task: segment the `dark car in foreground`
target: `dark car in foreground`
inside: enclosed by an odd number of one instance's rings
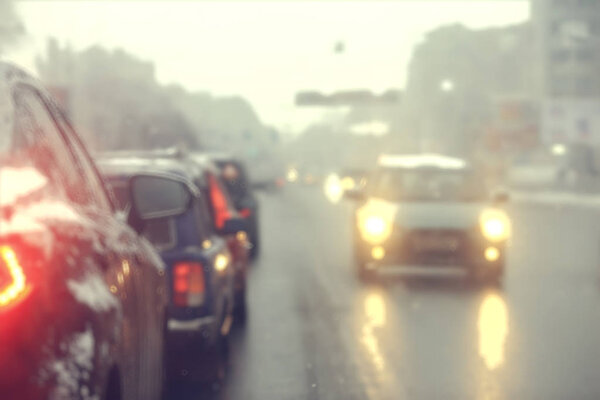
[[[236,208],[240,214],[247,222],[247,232],[249,241],[252,246],[250,253],[251,257],[256,257],[260,251],[260,233],[259,204],[253,191],[246,169],[242,163],[234,157],[222,154],[210,154],[209,152],[208,156],[221,170],[221,177]],[[203,154],[198,154],[199,159],[203,159],[207,156]],[[195,158],[195,155],[190,156]]]
[[[164,265],[149,243],[117,216],[94,165],[77,135],[61,111],[40,85],[16,68],[0,63],[0,398],[17,400],[55,399],[159,399],[162,391],[164,331],[166,296]],[[145,203],[133,202],[131,210],[131,226],[141,226],[147,216],[143,211]],[[177,212],[177,204],[164,203],[156,211],[168,216]],[[132,191],[143,190],[144,181],[133,177]],[[173,182],[164,179],[166,186]]]
[[[235,271],[232,265],[232,257],[226,242],[220,235],[238,233],[244,221],[232,217],[223,220],[218,232],[214,227],[208,198],[198,188],[193,178],[196,171],[177,159],[152,156],[141,157],[139,152],[136,156],[123,154],[119,156],[101,157],[97,159],[105,180],[117,198],[121,208],[126,210],[132,202],[128,185],[131,176],[143,171],[176,176],[183,184],[190,198],[189,204],[180,215],[155,219],[152,224],[147,224],[143,233],[159,251],[166,265],[169,283],[169,302],[167,314],[167,371],[169,380],[219,381],[224,378],[225,373],[228,339],[233,320]],[[168,201],[172,193],[153,193],[150,203],[157,204]]]
[[[354,248],[358,276],[364,280],[373,278],[377,271],[394,266],[417,272],[431,271],[442,272],[461,270],[476,280],[498,281],[503,275],[507,242],[510,236],[510,221],[502,206],[503,195],[493,200],[476,171],[463,160],[439,155],[418,155],[414,156],[385,156],[381,158],[365,189],[347,192],[347,196],[362,200],[355,213]]]

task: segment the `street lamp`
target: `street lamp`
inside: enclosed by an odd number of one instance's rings
[[[445,79],[441,81],[440,86],[440,90],[444,92],[452,92],[454,89],[454,83],[452,80],[448,79]]]

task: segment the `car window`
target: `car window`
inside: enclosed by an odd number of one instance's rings
[[[214,232],[212,228],[213,225],[208,205],[203,196],[203,195],[194,197],[193,208],[194,215],[197,221],[197,226],[201,242],[209,238]]]
[[[223,162],[219,163],[222,173],[222,177],[227,190],[236,203],[236,204],[246,196],[249,194],[249,186],[243,170],[240,166],[234,163],[227,162]]]
[[[483,184],[473,173],[466,171],[448,171],[440,169],[382,169],[375,176],[371,188],[372,194],[376,197],[391,201],[480,201],[486,199],[487,193]]]
[[[40,173],[44,174],[48,178],[49,184],[64,194],[70,201],[82,205],[89,205],[92,200],[90,191],[79,173],[79,169],[73,166],[78,164],[57,126],[48,108],[36,90],[22,85],[14,92],[15,106],[15,128],[16,132],[14,146],[16,151],[13,155],[20,154],[30,160]]]
[[[62,130],[66,133],[66,137],[76,157],[87,186],[92,195],[90,203],[103,210],[107,211],[111,209],[110,202],[107,197],[107,192],[106,192],[96,169],[92,163],[87,153],[83,147],[77,135],[67,121],[63,113],[57,110],[55,114],[58,123]]]
[[[112,192],[115,203],[116,208],[121,211],[125,211],[128,207],[130,203],[130,194],[129,189],[127,184],[123,182],[118,182],[112,181],[107,183],[110,190]]]

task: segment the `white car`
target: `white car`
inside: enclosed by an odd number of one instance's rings
[[[376,169],[364,190],[348,192],[347,196],[361,201],[355,213],[355,257],[358,275],[363,281],[372,278],[378,270],[391,266],[423,270],[441,270],[460,269],[473,279],[499,281],[504,271],[506,244],[510,236],[511,223],[501,204],[508,200],[507,195],[498,194],[492,199],[481,178],[464,160],[438,155],[417,155],[413,156],[382,156]]]

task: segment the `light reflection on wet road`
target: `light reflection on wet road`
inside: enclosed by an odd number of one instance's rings
[[[180,388],[172,399],[374,399],[501,399],[530,398],[559,399],[600,398],[600,361],[599,214],[590,210],[558,209],[548,206],[511,205],[514,235],[503,289],[478,288],[456,279],[402,279],[392,276],[370,285],[360,284],[355,278],[351,260],[350,204],[328,204],[317,188],[290,187],[285,192],[262,196],[264,253],[251,271],[249,299],[250,315],[246,327],[235,332],[231,342],[232,366],[226,386],[218,394],[206,389]]]

